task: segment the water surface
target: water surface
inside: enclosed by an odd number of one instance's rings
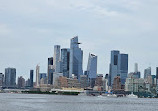
[[[122,98],[103,98],[99,97],[81,96],[70,96],[54,95],[26,94],[11,94],[4,93],[0,94],[0,111],[158,111],[158,99],[150,99],[140,98],[136,99]]]

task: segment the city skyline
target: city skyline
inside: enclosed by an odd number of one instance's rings
[[[116,2],[110,1],[86,1],[82,0],[77,2],[73,2],[72,0],[67,1],[45,1],[41,0],[37,3],[29,0],[25,1],[20,1],[16,0],[12,1],[4,0],[6,1],[0,1],[1,7],[0,12],[2,16],[0,19],[0,35],[1,39],[0,44],[0,56],[1,54],[0,63],[0,72],[4,73],[4,69],[7,67],[15,67],[17,70],[17,76],[23,76],[28,79],[29,75],[29,69],[34,69],[39,62],[41,67],[40,72],[47,72],[47,58],[52,57],[53,53],[53,47],[58,44],[62,47],[69,48],[70,41],[68,40],[72,37],[78,35],[82,43],[81,48],[84,52],[83,61],[83,70],[86,70],[88,57],[89,52],[94,53],[98,56],[98,73],[102,73],[104,74],[109,73],[110,53],[111,50],[120,50],[121,52],[129,54],[129,72],[133,72],[134,68],[134,63],[138,63],[139,67],[139,71],[141,72],[141,77],[143,77],[144,69],[150,67],[152,68],[152,74],[155,74],[155,69],[158,64],[158,61],[155,60],[158,55],[156,51],[158,47],[156,42],[157,40],[157,32],[156,27],[158,26],[156,13],[157,7],[156,5],[157,1],[151,0],[149,3],[147,0],[143,1],[136,1],[136,0],[125,2],[127,1],[119,0]]]

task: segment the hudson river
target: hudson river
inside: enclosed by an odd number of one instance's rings
[[[104,98],[85,96],[74,96],[46,95],[42,95],[22,94],[2,94],[4,93],[0,94],[0,111],[158,111],[158,99],[149,99],[141,98],[137,99],[121,98]]]

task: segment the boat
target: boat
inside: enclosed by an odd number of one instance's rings
[[[138,96],[133,94],[133,92],[125,97],[130,98],[138,98]]]
[[[107,97],[110,98],[117,98],[117,95],[115,94],[108,94]]]

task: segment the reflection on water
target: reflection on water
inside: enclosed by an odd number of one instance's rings
[[[51,95],[46,95],[26,94],[0,94],[0,111],[158,111],[158,99],[144,99],[146,98],[138,99],[118,98],[91,97],[89,96],[71,96]]]

